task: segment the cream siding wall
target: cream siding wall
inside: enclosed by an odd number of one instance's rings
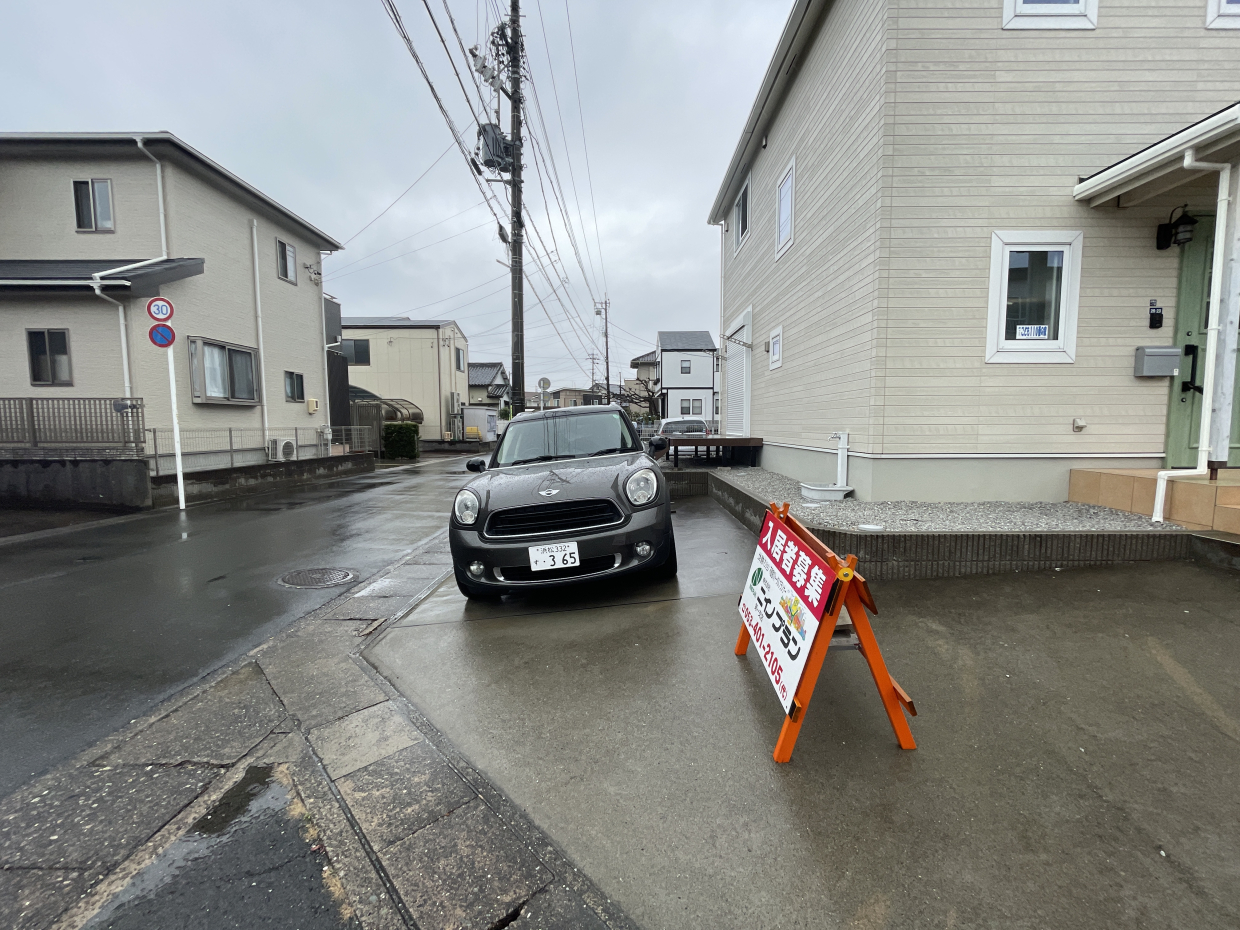
[[[873,379],[880,306],[885,73],[884,54],[887,13],[885,5],[867,0],[837,0],[827,12],[800,66],[800,71],[768,132],[768,148],[760,151],[751,170],[749,238],[735,253],[731,215],[723,246],[724,274],[721,329],[753,305],[752,345],[751,434],[773,441],[824,446],[833,430],[848,429],[853,447],[867,451],[876,445],[871,410],[875,395]],[[795,156],[794,244],[776,260],[776,190],[787,166]],[[783,325],[783,366],[771,372],[762,345],[771,329]]]
[[[73,297],[36,297],[6,300],[0,310],[0,397],[118,397],[124,394],[121,360],[118,316],[115,308],[98,300]],[[28,329],[68,329],[72,386],[31,385],[26,333]]]
[[[898,21],[890,52],[894,81],[890,236],[890,290],[885,319],[886,348],[879,360],[884,428],[872,451],[891,453],[1149,453],[1163,450],[1168,381],[1132,377],[1134,347],[1169,343],[1172,339],[1179,250],[1153,249],[1154,226],[1186,199],[1213,212],[1210,181],[1186,194],[1183,190],[1128,209],[1090,209],[1070,197],[1079,176],[1088,175],[1240,98],[1240,34],[1206,30],[1201,0],[1101,0],[1096,31],[1002,30],[999,0],[890,0]],[[1077,351],[1075,364],[986,364],[985,349],[991,233],[997,229],[1083,230],[1084,238]],[[1149,299],[1157,298],[1169,315],[1163,331],[1147,329]],[[1085,417],[1089,428],[1074,434],[1072,417]]]
[[[7,158],[0,160],[0,259],[140,259],[160,256],[160,243],[154,162],[137,153],[135,144],[135,157],[96,160]],[[77,232],[72,181],[108,177],[112,182],[115,232]]]
[[[424,416],[422,435],[428,439],[439,439],[448,426],[448,399],[451,392],[460,393],[462,404],[468,403],[468,341],[456,324],[447,324],[442,329],[426,328],[413,329],[345,328],[343,339],[370,339],[371,364],[367,366],[349,366],[350,383],[387,398],[406,399],[421,408]],[[454,358],[456,346],[465,349],[465,371],[456,371]]]

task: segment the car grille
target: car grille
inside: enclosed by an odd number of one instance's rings
[[[507,509],[491,514],[486,524],[485,535],[493,537],[507,537],[555,534],[589,530],[619,523],[624,518],[617,506],[611,501],[603,499],[567,501]]]
[[[526,566],[508,567],[501,569],[504,581],[522,582],[548,581],[598,573],[611,569],[615,566],[616,560],[613,554],[584,560],[580,565],[569,568],[544,570],[536,572]]]

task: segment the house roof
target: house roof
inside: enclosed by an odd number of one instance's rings
[[[35,157],[46,156],[74,157],[108,155],[135,155],[145,159],[137,145],[137,139],[157,158],[166,159],[264,209],[305,237],[321,251],[343,250],[343,245],[257,189],[198,151],[169,131],[131,133],[0,133],[0,155]]]
[[[468,383],[470,387],[488,387],[501,372],[505,373],[505,383],[507,380],[503,362],[469,362],[468,367]]]
[[[630,367],[635,369],[644,364],[652,364],[656,362],[658,357],[658,350],[652,350],[644,354],[635,358],[630,361]]]
[[[748,173],[766,131],[781,105],[788,87],[796,76],[796,66],[814,33],[818,21],[835,0],[795,0],[784,28],[748,116],[708,218],[709,225],[724,222],[735,196]]]
[[[1214,173],[1184,167],[1190,156],[1196,161],[1232,161],[1240,148],[1240,102],[1229,106],[1143,149],[1081,181],[1073,190],[1074,198],[1095,207],[1119,198],[1123,206],[1131,206],[1205,175]]]
[[[96,280],[93,276],[97,274],[104,290],[121,293],[132,298],[158,295],[161,285],[204,273],[204,258],[177,258],[157,260],[143,265],[143,259],[73,260],[0,260],[0,288],[9,291],[70,292],[89,293]]]
[[[450,325],[454,325],[454,321],[445,319],[437,320],[416,320],[403,317],[389,317],[368,316],[364,317],[342,317],[342,328],[397,329],[407,328],[412,329],[439,328]]]
[[[663,351],[715,351],[716,347],[709,331],[659,331],[657,341],[658,348]]]
[[[487,394],[489,398],[501,398],[508,390],[508,384],[496,384],[488,387]]]

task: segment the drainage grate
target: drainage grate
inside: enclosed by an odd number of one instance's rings
[[[279,579],[279,583],[285,586],[299,588],[322,588],[342,585],[354,580],[358,576],[353,572],[348,570],[333,568],[316,568],[312,569],[296,570],[286,574]]]

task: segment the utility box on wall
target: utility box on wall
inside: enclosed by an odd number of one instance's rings
[[[1180,364],[1181,350],[1175,346],[1142,346],[1135,349],[1134,377],[1178,377]]]

